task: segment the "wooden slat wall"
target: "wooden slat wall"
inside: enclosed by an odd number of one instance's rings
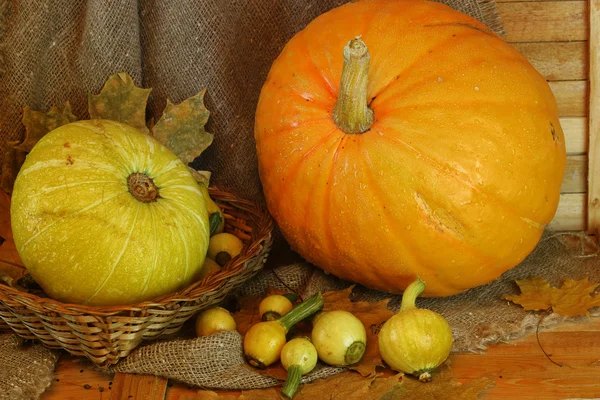
[[[505,40],[519,50],[548,81],[557,101],[561,118],[561,125],[565,134],[567,154],[567,168],[561,189],[561,198],[556,215],[549,227],[559,230],[587,230],[588,155],[589,141],[588,117],[589,65],[589,2],[580,0],[538,1],[508,0],[497,0],[497,7],[506,31]]]
[[[598,154],[600,142],[600,91],[598,87],[600,79],[600,0],[590,0],[589,7],[590,40],[589,47],[589,80],[590,84],[589,101],[589,129],[590,133],[589,142],[588,188],[587,211],[587,230],[592,233],[600,234],[600,155]]]

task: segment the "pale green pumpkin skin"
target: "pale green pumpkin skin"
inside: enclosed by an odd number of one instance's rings
[[[203,195],[187,168],[171,151],[149,136],[127,125],[105,120],[90,120],[71,123],[58,128],[44,136],[30,152],[16,179],[11,202],[11,221],[15,243],[24,264],[32,276],[50,297],[63,302],[93,305],[125,305],[151,299],[187,286],[201,271],[209,241],[208,215]],[[136,172],[148,175],[158,188],[159,198],[149,203],[139,201],[128,190],[127,177]]]

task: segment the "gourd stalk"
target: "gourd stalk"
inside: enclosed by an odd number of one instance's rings
[[[281,392],[285,397],[290,399],[293,398],[298,389],[303,375],[302,368],[298,365],[291,365],[287,370],[287,378]]]
[[[416,308],[415,302],[417,297],[425,290],[426,284],[421,278],[417,277],[405,290],[402,296],[400,311],[404,311],[414,309]]]

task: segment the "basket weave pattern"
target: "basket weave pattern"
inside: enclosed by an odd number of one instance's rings
[[[238,198],[217,188],[210,187],[209,194],[221,208],[225,216],[225,230],[239,237],[245,245],[243,251],[218,272],[192,284],[180,291],[168,294],[152,300],[130,306],[118,306],[96,307],[62,303],[55,300],[19,291],[0,283],[0,317],[16,334],[25,339],[36,339],[53,349],[63,349],[76,356],[84,356],[98,366],[107,367],[115,364],[145,340],[154,340],[178,332],[184,323],[196,313],[221,302],[227,295],[261,270],[271,249],[273,221],[266,211],[252,202]]]

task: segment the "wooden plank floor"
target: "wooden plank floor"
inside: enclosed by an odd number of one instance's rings
[[[531,334],[522,339],[510,343],[491,346],[485,354],[459,354],[451,356],[452,368],[457,379],[463,382],[484,376],[493,379],[497,384],[481,398],[488,400],[519,399],[545,399],[600,398],[600,318],[595,318],[582,325],[565,325],[549,330],[542,330],[539,336],[542,346],[555,362],[563,366],[556,366],[544,355],[537,342],[535,334]],[[53,384],[42,396],[41,400],[132,400],[136,399],[145,400],[163,399],[168,400],[194,400],[198,389],[153,377],[125,375],[111,376],[98,371],[88,361],[68,356],[62,357],[58,364]]]

